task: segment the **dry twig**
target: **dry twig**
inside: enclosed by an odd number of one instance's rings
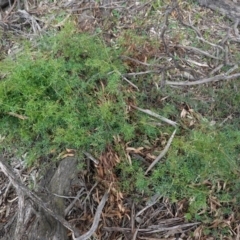
[[[92,225],[89,231],[83,235],[79,237],[75,238],[73,235],[73,238],[75,240],[84,240],[88,239],[93,235],[97,228],[99,223],[101,214],[104,206],[108,198],[108,193],[106,192],[103,197],[100,203],[99,204],[95,214],[94,220]]]
[[[232,75],[226,76],[225,74],[221,74],[213,77],[202,79],[196,81],[176,82],[171,81],[167,81],[164,83],[168,85],[183,86],[187,86],[203,84],[207,83],[220,81],[223,80],[230,80],[235,79],[239,77],[240,77],[240,73],[237,73]]]
[[[155,113],[150,110],[146,109],[144,109],[134,106],[132,106],[133,108],[138,110],[151,116],[161,120],[162,121],[171,125],[175,127],[177,126],[177,123],[171,120],[159,115]]]
[[[177,129],[175,129],[168,141],[167,144],[164,149],[160,154],[151,164],[145,172],[145,175],[160,161],[166,154],[172,142],[175,135]]]

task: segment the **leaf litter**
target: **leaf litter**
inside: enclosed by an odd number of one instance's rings
[[[109,198],[101,212],[101,220],[97,229],[93,235],[94,239],[157,239],[162,238],[169,239],[173,236],[178,236],[183,239],[214,239],[205,235],[204,228],[199,222],[189,223],[183,218],[189,201],[184,199],[174,204],[160,195],[156,195],[150,198],[138,193],[126,194],[120,190],[116,167],[121,159],[110,145],[102,155],[97,158],[85,153],[88,170],[79,174],[79,180],[73,183],[69,197],[77,197],[74,206],[67,215],[67,220],[79,228],[84,233],[91,227],[94,220],[95,211],[107,188],[109,192]],[[157,85],[186,86],[234,79],[240,75],[236,72],[237,67],[231,54],[226,47],[226,38],[234,44],[238,50],[238,40],[230,29],[221,44],[208,42],[200,32],[206,32],[209,10],[203,10],[202,29],[196,29],[190,19],[189,29],[197,32],[199,40],[209,45],[209,51],[178,44],[181,40],[181,32],[173,36],[167,34],[166,30],[169,26],[169,17],[173,18],[173,22],[179,21],[181,26],[186,26],[187,18],[191,19],[187,11],[172,5],[169,11],[165,11],[165,21],[162,29],[148,19],[142,29],[150,29],[151,38],[163,40],[159,48],[155,48],[146,40],[140,44],[130,43],[122,58],[131,71],[122,78],[129,77],[128,82],[139,91],[139,86],[134,84],[132,79],[140,73],[144,75],[151,74],[161,76],[160,85],[158,80],[152,82],[152,87]],[[28,1],[29,7],[28,11],[15,9],[16,0],[8,12],[2,13],[1,27],[8,26],[8,30],[15,34],[21,35],[29,39],[35,36],[43,34],[52,28],[60,28],[71,14],[75,19],[78,28],[84,32],[104,29],[105,38],[107,43],[114,43],[115,39],[121,37],[121,29],[126,28],[133,29],[139,27],[134,22],[132,16],[137,13],[143,16],[148,14],[152,9],[151,1],[141,4],[134,1],[114,1],[110,3],[101,4],[96,1],[62,1],[58,3],[42,3],[38,6],[34,6],[34,2]],[[16,205],[16,196],[6,178],[1,175],[1,189],[6,192],[1,197],[1,203],[8,202],[1,208],[2,222],[6,222]],[[238,220],[233,214],[225,219],[215,219],[209,228],[221,228],[228,227],[230,234],[238,239],[240,235]],[[153,149],[126,147],[126,154],[130,165],[133,154],[142,159],[149,159],[153,162],[155,156],[150,154]],[[182,108],[180,116],[187,126],[192,126],[199,121],[199,116],[192,108]],[[210,194],[208,201],[211,213],[217,215],[222,202]],[[59,23],[54,22],[54,15],[62,8],[69,14]],[[206,184],[211,188],[220,190],[226,187],[225,183],[219,182],[216,187],[206,180]],[[227,30],[228,26],[215,24],[215,28],[210,34],[219,34],[223,27]],[[107,18],[114,15],[113,9],[120,19],[113,25]],[[74,155],[74,150],[68,149],[58,157],[62,158]],[[6,55],[17,50],[6,45],[4,49]],[[231,69],[224,71],[222,62],[227,62]],[[8,113],[22,120],[26,117],[15,113]],[[176,122],[164,118],[165,122],[176,126]],[[20,166],[21,175],[27,170]],[[177,62],[173,57],[179,57],[181,64]],[[148,114],[153,114],[150,110],[144,111]],[[193,11],[197,12],[200,8],[196,7]],[[142,200],[134,202],[135,197]],[[212,73],[219,73],[212,78]],[[146,162],[149,170],[150,162]],[[202,56],[207,57],[201,62]],[[181,0],[181,5],[187,4]],[[190,44],[190,40],[183,44]],[[171,40],[171,44],[165,44]],[[153,63],[147,63],[153,60]],[[217,64],[213,60],[217,60]]]

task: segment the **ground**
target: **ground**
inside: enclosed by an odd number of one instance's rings
[[[240,184],[239,159],[239,76],[239,46],[238,21],[198,5],[196,1],[132,1],[84,1],[38,2],[26,1],[23,7],[16,0],[12,6],[1,12],[1,58],[0,88],[1,170],[1,238],[9,239],[36,239],[37,234],[53,236],[61,235],[58,239],[72,239],[74,235],[80,239],[240,239],[239,219]],[[34,223],[41,222],[43,211],[51,224],[34,226]],[[15,231],[15,223],[20,229]]]

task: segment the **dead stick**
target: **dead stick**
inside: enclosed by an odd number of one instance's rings
[[[176,127],[177,123],[173,121],[162,116],[159,116],[161,115],[155,113],[150,110],[146,109],[144,109],[134,106],[132,106],[133,108],[138,110],[151,116],[161,120],[162,121],[167,123],[175,127]]]
[[[97,228],[99,223],[101,214],[104,206],[108,198],[108,192],[106,192],[103,197],[100,203],[99,204],[97,209],[95,215],[92,226],[91,226],[90,230],[81,236],[77,238],[76,239],[73,235],[73,238],[75,240],[84,240],[88,239],[93,235]]]
[[[164,157],[168,150],[172,142],[175,135],[177,129],[175,129],[167,143],[167,144],[164,149],[160,154],[151,164],[146,171],[145,174],[146,175],[158,162]]]
[[[199,80],[195,81],[177,82],[169,81],[165,81],[165,84],[169,85],[182,86],[187,86],[203,84],[211,82],[215,82],[223,80],[231,80],[240,77],[240,73],[238,73],[231,75],[227,76],[224,74],[219,75],[212,77]]]

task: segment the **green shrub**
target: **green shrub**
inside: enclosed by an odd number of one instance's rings
[[[150,179],[150,184],[154,186],[155,190],[164,196],[167,196],[174,201],[185,198],[190,200],[189,212],[193,216],[197,215],[202,210],[207,208],[207,201],[210,194],[217,196],[220,202],[228,202],[236,196],[239,200],[240,194],[236,195],[237,187],[240,181],[239,178],[240,174],[239,169],[240,165],[239,160],[239,156],[240,150],[238,146],[240,139],[240,133],[229,128],[220,130],[214,128],[204,127],[204,123],[202,128],[191,132],[189,135],[181,136],[176,137],[168,153],[168,156],[165,162],[159,164],[157,168],[155,168]],[[213,189],[220,183],[226,183],[226,189],[218,192]],[[208,181],[210,185],[206,184]]]
[[[209,221],[206,214],[203,218],[199,215],[201,211],[209,212],[209,197],[214,196],[222,205],[221,210],[217,213],[224,215],[226,211],[229,211],[229,204],[234,200],[240,202],[240,195],[238,192],[240,181],[240,163],[239,158],[240,150],[239,146],[240,138],[240,133],[228,127],[220,130],[213,127],[209,127],[207,123],[202,123],[201,127],[182,136],[176,136],[168,152],[167,157],[155,166],[149,175],[144,176],[145,167],[140,164],[140,160],[134,160],[130,168],[128,164],[123,163],[119,166],[121,170],[120,173],[124,190],[132,192],[133,190],[143,192],[152,195],[157,192],[164,197],[170,198],[172,202],[177,202],[182,199],[188,199],[189,203],[189,207],[185,217],[188,219],[196,218],[196,220]],[[219,187],[225,185],[225,188]]]
[[[8,75],[6,79],[0,83],[0,126],[3,130],[2,134],[7,136],[5,143],[18,145],[18,149],[25,149],[25,152],[35,152],[34,157],[47,154],[55,148],[59,151],[63,148],[75,148],[81,150],[91,150],[98,153],[104,150],[105,146],[111,142],[114,135],[120,134],[125,141],[134,138],[134,126],[129,123],[126,108],[126,100],[127,96],[124,92],[124,87],[121,83],[121,78],[120,74],[124,69],[118,59],[116,52],[104,45],[98,37],[77,33],[69,24],[65,29],[55,36],[45,38],[40,42],[38,51],[26,51],[14,60],[7,60],[1,63],[1,67]]]

